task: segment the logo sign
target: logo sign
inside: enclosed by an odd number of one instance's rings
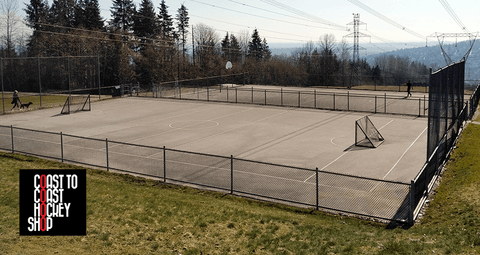
[[[49,236],[66,235],[86,235],[86,170],[62,170],[56,169],[52,170],[38,169],[33,170],[23,169],[20,172],[20,235],[45,235]]]

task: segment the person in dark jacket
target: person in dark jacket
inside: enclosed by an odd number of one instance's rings
[[[16,89],[13,94],[13,99],[11,103],[12,105],[13,103],[13,106],[11,110],[12,110],[16,107],[18,107],[20,110],[20,106],[21,102],[18,95],[18,91]]]
[[[407,97],[413,95],[411,94],[412,82],[411,84],[410,80],[406,83],[407,87]]]

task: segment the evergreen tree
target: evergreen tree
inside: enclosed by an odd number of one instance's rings
[[[159,19],[160,33],[163,39],[167,39],[167,40],[176,38],[176,36],[173,25],[173,21],[171,15],[168,14],[168,7],[165,2],[165,0],[162,0],[160,4],[158,17]]]
[[[230,40],[228,32],[227,33],[225,37],[222,41],[221,44],[222,52],[223,52],[222,56],[228,60],[230,60],[231,56],[230,44]]]
[[[75,7],[75,20],[74,27],[78,27],[85,28],[86,18],[85,12],[86,6],[86,1],[89,1],[87,0],[77,0],[77,3]]]
[[[230,58],[232,62],[239,62],[241,59],[241,49],[240,44],[237,38],[232,34],[230,37]]]
[[[271,52],[267,43],[266,39],[264,38],[262,42],[262,56],[263,60],[269,60],[271,57]]]
[[[182,51],[184,58],[186,50],[185,48],[187,37],[189,24],[188,9],[182,4],[178,11],[176,18],[177,18],[177,31],[179,35],[181,37]]]
[[[155,12],[153,4],[150,0],[142,0],[139,11],[137,13],[134,20],[134,32],[137,37],[142,38],[154,38],[156,34],[157,30],[157,21]]]
[[[26,15],[27,26],[28,26],[34,30],[28,42],[28,50],[29,54],[33,56],[39,54],[39,46],[41,43],[41,38],[43,35],[42,31],[47,30],[48,26],[47,28],[44,24],[48,23],[48,8],[47,3],[43,0],[30,0],[30,3],[26,5],[25,11]]]
[[[49,22],[57,26],[64,27],[73,27],[76,25],[75,14],[77,8],[76,5],[77,5],[75,0],[54,0],[50,9]],[[55,29],[58,31],[64,32],[67,30],[59,28],[61,29]]]
[[[136,13],[136,9],[133,0],[113,0],[113,5],[111,9],[111,13],[112,19],[110,23],[111,27],[116,30],[120,30],[124,32],[131,32],[133,28],[134,22],[134,16]]]
[[[85,25],[84,27],[90,30],[104,30],[104,21],[100,13],[100,7],[98,1],[99,0],[83,0],[86,2],[84,11],[85,19]]]
[[[248,44],[248,57],[256,61],[261,61],[263,58],[263,45],[262,41],[260,37],[257,29],[255,29]]]
[[[26,16],[27,26],[28,26],[33,29],[33,33],[42,29],[44,26],[43,24],[47,22],[48,14],[48,8],[47,3],[43,0],[30,0],[30,4],[26,4],[26,8],[24,10],[26,14],[27,18]]]

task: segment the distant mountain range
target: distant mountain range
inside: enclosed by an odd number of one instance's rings
[[[445,58],[439,45],[437,44],[429,43],[428,47],[421,43],[383,43],[374,45],[370,44],[362,44],[360,45],[366,49],[359,52],[361,57],[366,59],[368,63],[373,66],[375,61],[375,58],[381,55],[394,55],[403,57],[407,57],[412,61],[423,63],[428,67],[431,67],[434,71],[447,65]],[[480,43],[475,43],[467,58],[466,67],[466,81],[470,84],[478,84],[480,81]],[[446,53],[453,62],[458,62],[463,58],[470,48],[470,42],[466,41],[450,44],[445,44],[443,47]],[[269,46],[273,55],[281,55],[283,54],[288,56],[295,50],[303,47],[303,45],[283,44],[273,44]]]
[[[476,43],[467,57],[466,55],[470,49],[470,43],[466,41],[453,44],[443,45],[444,50],[446,54],[453,62],[457,62],[461,60],[465,57],[467,58],[466,67],[466,80],[468,84],[478,84],[480,81],[480,44]],[[397,50],[385,53],[366,56],[367,61],[373,66],[375,57],[383,54],[388,55],[393,55],[407,57],[412,61],[423,63],[428,67],[431,67],[434,71],[447,65],[444,55],[438,43],[436,46],[422,47],[407,49]]]

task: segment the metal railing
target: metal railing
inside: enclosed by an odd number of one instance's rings
[[[161,147],[148,146],[73,135],[6,126],[0,126],[0,149],[67,162],[80,164],[144,176],[166,182],[184,184],[250,198],[308,208],[388,220],[403,221],[410,221],[413,214],[410,192],[412,184],[376,179],[311,169],[303,168],[230,157],[177,150]]]
[[[214,102],[237,103],[289,107],[344,111],[352,111],[374,113],[395,114],[426,117],[428,112],[428,100],[427,96],[415,97],[392,96],[387,94],[379,95],[353,93],[349,91],[336,93],[332,92],[322,92],[315,90],[309,91],[305,91],[289,89],[260,89],[252,87],[243,86],[223,85],[199,86],[194,84],[182,85],[174,85],[170,83],[168,84],[153,85],[143,89],[134,95],[142,97],[164,98],[205,101]]]

